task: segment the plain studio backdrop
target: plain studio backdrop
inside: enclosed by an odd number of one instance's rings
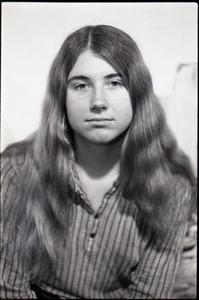
[[[166,111],[169,122],[177,138],[180,145],[191,158],[196,171],[197,143],[197,106],[196,75],[197,53],[197,3],[191,3],[91,3],[45,3],[3,2],[2,7],[2,34],[1,111],[1,152],[9,144],[25,138],[38,128],[41,116],[41,109],[46,87],[48,73],[53,60],[65,38],[76,29],[86,25],[106,24],[116,26],[131,35],[138,45],[152,76],[155,92],[160,98]]]

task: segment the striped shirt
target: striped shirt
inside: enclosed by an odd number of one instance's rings
[[[175,276],[179,262],[183,240],[186,229],[186,224],[181,224],[175,234],[169,234],[163,241],[154,236],[133,202],[127,200],[122,197],[119,186],[115,183],[104,196],[98,211],[94,212],[76,176],[76,196],[80,201],[73,201],[73,207],[74,211],[72,223],[69,229],[69,234],[59,245],[60,254],[57,258],[53,274],[46,265],[45,275],[42,279],[34,282],[39,287],[43,290],[64,299],[94,298],[99,299],[154,299],[167,298],[171,296]],[[20,268],[20,249],[16,249],[15,240],[9,241],[9,227],[2,235],[3,241],[8,241],[7,245],[3,250],[1,257],[1,298],[10,299],[37,298],[36,294],[30,287],[31,283],[27,275]],[[19,157],[3,158],[2,167],[2,200],[7,202],[15,197],[15,191],[24,168],[23,159]],[[173,201],[184,203],[176,199],[188,197],[189,192],[186,187],[182,188],[180,180],[173,181],[172,193]],[[176,207],[176,218],[184,214],[187,208],[182,205]]]

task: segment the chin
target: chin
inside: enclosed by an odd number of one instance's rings
[[[96,139],[91,139],[93,140],[89,140],[90,143],[96,145],[100,145],[98,146],[102,145],[106,145],[111,143],[113,141],[111,140],[106,140],[102,139],[104,140]]]
[[[95,145],[108,145],[113,144],[121,140],[123,140],[124,136],[123,135],[119,135],[119,136],[108,138],[109,137],[103,138],[96,138],[88,139],[88,143],[89,142]]]

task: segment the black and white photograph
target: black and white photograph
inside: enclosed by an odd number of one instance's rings
[[[192,2],[35,2],[2,2],[1,43],[1,252],[0,299],[197,299],[197,290],[197,115],[197,3]]]

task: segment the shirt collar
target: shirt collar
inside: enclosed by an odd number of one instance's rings
[[[75,159],[71,159],[69,166],[70,166],[70,178],[73,182],[73,184],[72,184],[75,194],[80,196],[81,200],[82,198],[86,204],[90,207],[90,202],[87,197],[87,195],[83,188],[81,184],[80,179],[77,172]],[[105,195],[109,198],[112,194],[114,194],[119,187],[120,186],[119,179],[118,177],[113,183],[113,184],[109,190]]]

